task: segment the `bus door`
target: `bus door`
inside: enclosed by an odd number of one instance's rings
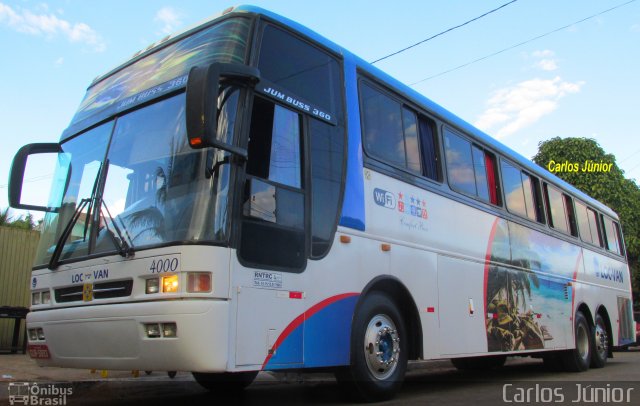
[[[238,256],[240,263],[250,269],[238,269],[235,274],[240,285],[238,292],[236,365],[263,364],[269,356],[270,366],[294,367],[303,362],[303,326],[290,333],[284,330],[298,316],[304,312],[304,291],[299,273],[305,269],[307,256],[305,194],[303,171],[301,117],[298,112],[256,95],[253,104],[249,136],[245,183],[242,198],[240,237]],[[279,337],[282,344],[282,348],[274,348]]]

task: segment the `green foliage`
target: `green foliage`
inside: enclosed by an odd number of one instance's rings
[[[22,229],[29,230],[35,230],[36,224],[34,221],[33,215],[29,213],[24,217],[20,216],[16,219],[12,219],[14,218],[9,215],[9,208],[7,208],[3,211],[0,211],[0,226],[4,226]]]
[[[640,195],[640,189],[634,180],[626,179],[623,171],[616,165],[615,156],[606,153],[595,140],[586,138],[562,138],[557,137],[540,143],[537,154],[533,157],[533,161],[548,170],[551,161],[562,164],[563,162],[578,163],[581,168],[585,161],[603,162],[612,164],[610,171],[581,172],[581,170],[575,171],[565,171],[553,173],[557,176],[610,207],[619,215],[625,239],[627,254],[634,278],[634,291],[640,295],[640,273],[638,262],[640,255]]]

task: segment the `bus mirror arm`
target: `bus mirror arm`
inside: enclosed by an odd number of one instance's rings
[[[220,141],[217,136],[218,103],[220,82],[231,82],[248,87],[253,87],[260,81],[260,71],[256,68],[241,64],[219,63],[214,63],[206,67],[193,67],[189,73],[186,89],[186,124],[188,141],[192,148],[201,148],[212,147],[221,149],[229,152],[246,160],[248,155],[246,149]]]

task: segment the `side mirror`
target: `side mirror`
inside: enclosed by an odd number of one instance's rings
[[[245,149],[220,141],[217,137],[218,103],[220,82],[238,83],[243,86],[254,86],[260,81],[260,74],[259,69],[240,64],[214,63],[206,67],[194,67],[190,70],[186,88],[186,126],[189,143],[192,148],[198,148],[215,147],[246,158],[248,153]]]
[[[45,206],[22,203],[22,195],[25,170],[29,156],[40,154],[58,154],[62,151],[59,143],[36,143],[26,145],[19,149],[14,158],[12,163],[9,180],[9,188],[8,193],[9,201],[9,205],[14,208],[27,210],[46,211],[52,211],[52,209]]]

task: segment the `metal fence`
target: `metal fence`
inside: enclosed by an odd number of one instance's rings
[[[30,307],[30,275],[39,238],[39,232],[0,226],[0,306]],[[7,348],[11,346],[14,320],[10,319],[0,319],[0,348]],[[19,343],[23,341],[22,330]]]

